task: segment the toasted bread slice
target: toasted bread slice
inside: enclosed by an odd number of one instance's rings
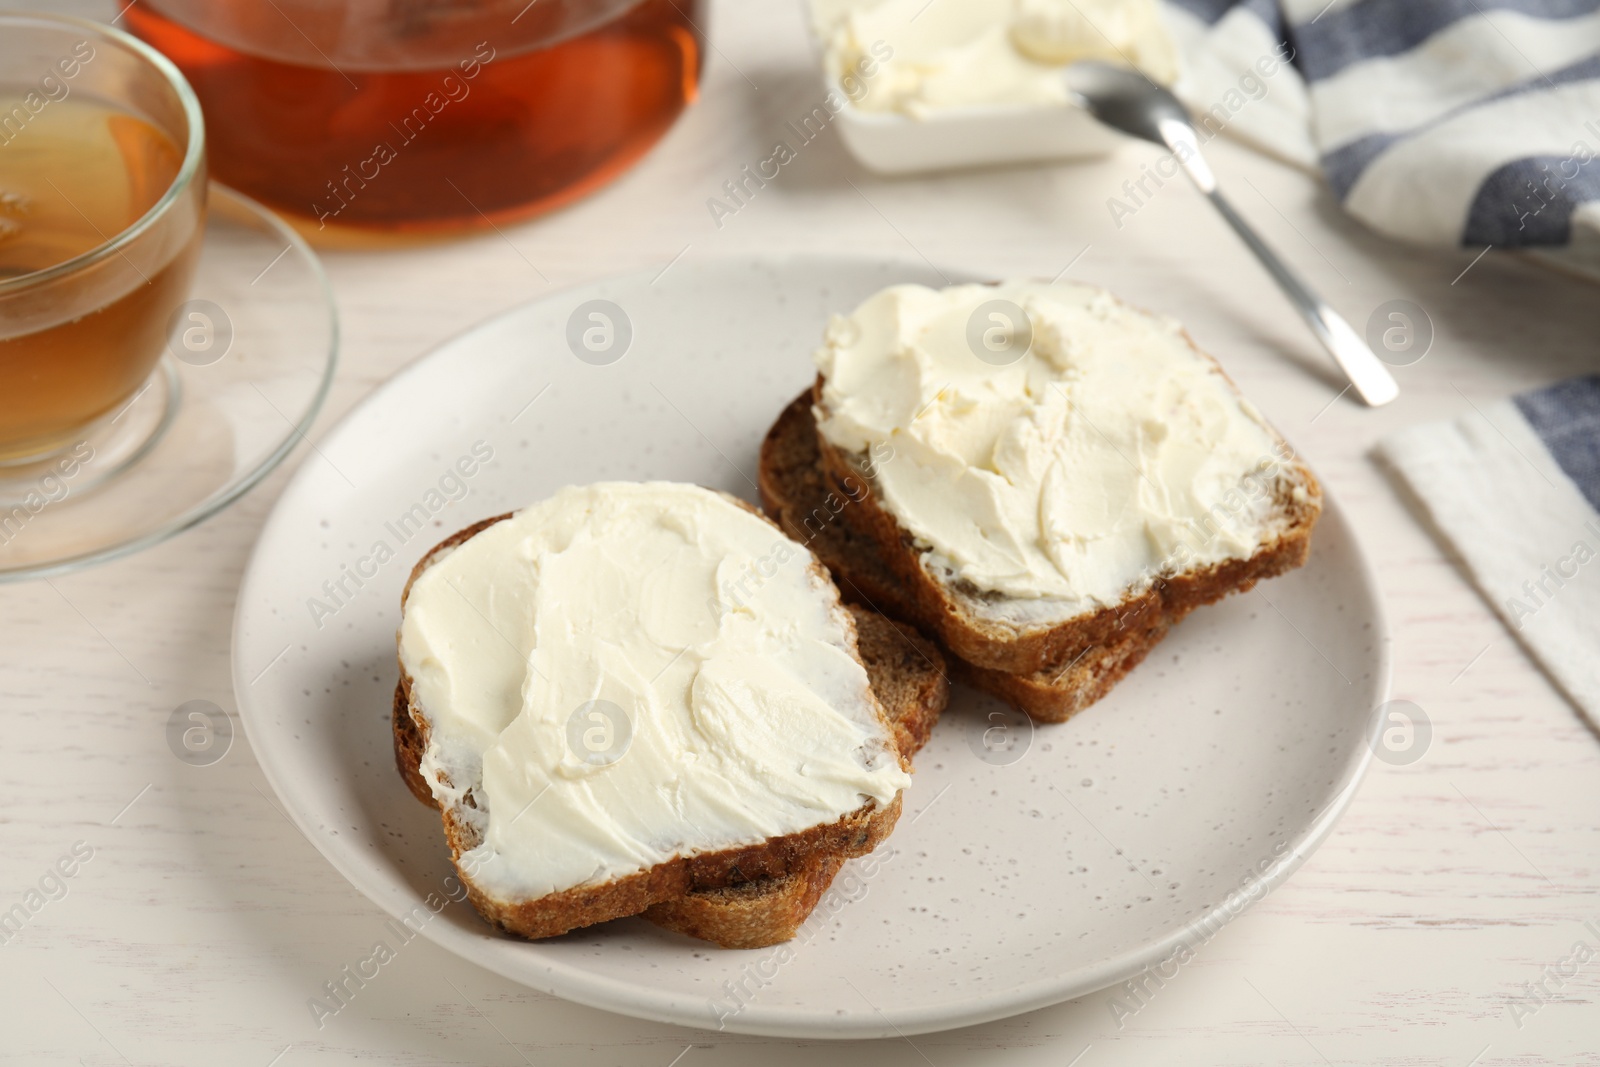
[[[889,834],[900,812],[900,796],[883,805],[870,801],[836,821],[748,846],[677,857],[646,870],[599,885],[584,885],[531,900],[506,900],[482,889],[460,858],[481,843],[486,822],[474,783],[468,784],[457,804],[440,806],[423,771],[430,727],[427,715],[414,696],[412,681],[402,663],[394,710],[395,749],[401,774],[415,795],[440,809],[447,841],[472,905],[493,925],[528,938],[548,937],[612,918],[641,914],[655,904],[678,900],[696,889],[720,889],[766,879],[799,879],[782,885],[783,892],[772,897],[775,920],[765,925],[768,932],[794,928],[805,916],[789,921],[800,909],[807,894],[794,892],[796,884],[825,885],[840,861],[872,851]],[[402,597],[402,607],[418,577],[442,556],[510,515],[504,515],[470,526],[435,547],[416,565]],[[749,899],[759,894],[748,889],[733,902],[740,919],[739,928],[727,924],[729,943],[750,943],[756,925]],[[902,733],[875,702],[876,714],[897,749],[902,742]],[[928,687],[923,695],[941,707],[944,698]],[[856,642],[853,617],[845,616],[852,645]],[[813,574],[826,576],[813,559]],[[717,935],[720,928],[708,926],[708,934]]]
[[[930,567],[927,555],[877,498],[865,458],[842,453],[818,433],[817,439],[824,482],[835,495],[850,501],[841,511],[844,524],[875,545],[884,569],[899,581],[907,607],[904,617],[935,636],[959,659],[980,670],[1035,677],[1091,651],[1130,647],[1129,630],[1150,636],[1138,656],[1190,611],[1302,565],[1309,556],[1312,531],[1321,509],[1321,487],[1308,467],[1293,458],[1282,464],[1275,490],[1276,532],[1249,558],[1234,558],[1155,578],[1145,590],[1127,595],[1120,603],[1058,623],[1026,624],[997,616],[992,605],[1007,598],[945,580]],[[825,380],[819,374],[810,395],[813,406],[821,404]],[[1287,455],[1292,455],[1279,434],[1267,428]],[[1194,347],[1196,357],[1210,360]]]
[[[865,481],[855,474],[841,487],[822,470],[822,443],[816,430],[811,390],[799,395],[782,413],[763,441],[758,470],[759,487],[766,510],[792,537],[807,545],[832,571],[844,597],[895,617],[915,622],[920,608],[906,586],[885,562],[876,540],[853,526],[849,512],[861,503]],[[1102,640],[1029,671],[1016,672],[972,664],[953,654],[946,659],[957,678],[1010,702],[1040,722],[1061,722],[1104,697],[1164,636],[1182,612],[1151,612],[1138,605],[1106,627]]]
[[[790,940],[804,923],[844,862],[843,856],[819,855],[798,871],[781,877],[756,879],[720,888],[693,888],[680,898],[651,905],[643,916],[656,924],[730,948],[760,948]],[[911,756],[926,743],[949,698],[949,681],[940,651],[908,625],[896,623],[860,606],[849,606],[856,623],[859,648],[872,685],[892,723],[902,755]],[[397,767],[408,788],[421,801],[436,810],[439,806],[420,771],[424,746],[420,730],[412,716],[404,686],[397,686],[392,715],[393,739]]]

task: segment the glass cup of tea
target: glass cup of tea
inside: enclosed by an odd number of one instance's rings
[[[316,241],[421,236],[495,225],[560,207],[617,177],[650,148],[696,95],[704,51],[702,0],[257,0],[144,0],[125,9],[129,29],[172,59],[188,78],[203,104],[211,139],[211,162],[216,178],[273,208]]]
[[[145,44],[109,26],[65,17],[0,13],[0,481],[70,450],[113,422],[151,380],[168,342],[170,317],[189,291],[204,229],[206,186],[205,138],[199,102],[172,63]]]

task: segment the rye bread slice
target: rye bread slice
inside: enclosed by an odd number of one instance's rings
[[[809,916],[845,860],[841,855],[815,855],[802,870],[779,877],[754,879],[721,888],[692,888],[680,898],[653,904],[642,916],[656,924],[730,948],[760,948],[790,940]],[[848,606],[857,624],[859,650],[874,690],[889,717],[902,754],[909,757],[922,748],[949,699],[949,681],[939,649],[906,624],[897,623],[857,605]],[[425,747],[403,686],[397,686],[392,717],[393,739],[397,767],[408,788],[424,805],[439,808],[421,773],[420,762]]]
[[[718,889],[758,880],[800,876],[814,882],[830,856],[840,861],[872,852],[888,835],[899,816],[901,797],[881,806],[872,801],[832,822],[748,846],[678,857],[646,870],[604,884],[579,886],[532,900],[504,899],[481,887],[461,857],[481,843],[484,817],[479,808],[478,792],[469,784],[457,806],[440,807],[420,768],[430,729],[426,711],[413,697],[411,680],[402,662],[394,707],[394,742],[399,771],[414,795],[440,810],[447,843],[470,902],[495,927],[528,938],[548,937],[606,920],[644,913],[655,904],[679,900],[694,889]],[[512,516],[508,513],[469,526],[434,547],[415,565],[401,597],[402,611],[413,583],[435,560],[489,527]],[[876,715],[899,747],[900,732],[874,696]],[[853,646],[857,641],[854,616],[846,613],[846,629]],[[796,898],[791,893],[783,901],[793,912]],[[811,567],[825,579],[826,573],[813,558]],[[909,769],[909,758],[901,754],[902,765]]]
[[[832,572],[844,598],[904,621],[917,618],[914,600],[884,561],[873,538],[857,532],[843,516],[859,499],[863,482],[854,477],[842,487],[833,485],[820,468],[820,448],[809,390],[792,401],[767,433],[761,448],[757,479],[767,513],[793,538],[808,546]],[[976,666],[950,654],[945,657],[954,677],[1006,700],[1040,722],[1061,722],[1102,698],[1132,669],[1165,634],[1172,620],[1158,616],[1129,618],[1108,641],[1031,672],[1015,673]]]
[[[1191,611],[1302,565],[1308,557],[1313,528],[1322,508],[1319,481],[1271,427],[1267,428],[1283,454],[1292,457],[1280,463],[1274,486],[1276,533],[1251,556],[1193,568],[1177,574],[1157,576],[1146,590],[1128,595],[1120,603],[1061,622],[1026,625],[994,617],[985,604],[1004,597],[945,581],[929,569],[926,552],[878,500],[863,458],[845,454],[816,434],[824,483],[851,501],[841,512],[843,523],[875,545],[885,569],[900,582],[907,608],[904,617],[940,640],[957,658],[977,668],[1013,675],[1032,675],[1072,661],[1090,649],[1122,647],[1130,629],[1156,635],[1150,645]],[[819,374],[809,395],[814,406],[821,404],[824,380]],[[1211,360],[1189,341],[1197,358]]]

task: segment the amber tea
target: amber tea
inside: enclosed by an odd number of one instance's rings
[[[200,227],[191,225],[152,246],[150,242],[107,258],[101,267],[86,263],[81,278],[69,277],[41,289],[33,300],[12,299],[0,314],[0,464],[33,457],[69,445],[82,428],[125,404],[149,377],[164,348],[167,316],[186,296],[198,250]],[[27,120],[0,129],[0,287],[87,255],[126,232],[162,201],[180,174],[186,149],[148,119],[75,92],[33,111],[23,105],[27,89],[0,88],[0,116],[23,114]]]

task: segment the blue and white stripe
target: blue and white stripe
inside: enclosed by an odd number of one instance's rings
[[[1600,730],[1600,549],[1600,377],[1584,377],[1476,408],[1459,419],[1409,428],[1384,439],[1380,453],[1426,507],[1436,526],[1463,560],[1484,597],[1553,680]]]
[[[1571,244],[1577,229],[1600,235],[1600,0],[1167,0],[1171,23],[1182,28],[1195,21],[1215,29],[1249,18],[1253,34],[1280,35],[1295,51],[1295,65],[1304,81],[1310,134],[1330,186],[1350,212],[1379,231],[1412,242],[1440,245],[1559,246]],[[1190,57],[1193,34],[1177,34]]]

